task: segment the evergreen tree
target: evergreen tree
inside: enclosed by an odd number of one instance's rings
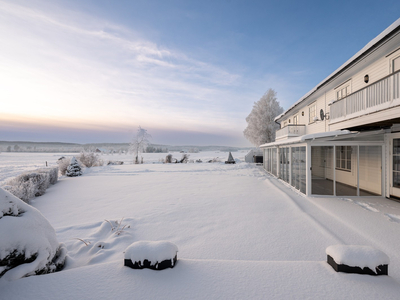
[[[67,168],[66,175],[66,176],[71,177],[81,176],[82,174],[82,170],[78,162],[75,157],[72,157],[70,164]]]

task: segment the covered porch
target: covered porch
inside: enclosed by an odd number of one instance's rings
[[[385,170],[384,147],[385,143],[383,130],[361,133],[344,130],[308,135],[267,144],[261,146],[264,152],[264,167],[266,171],[286,182],[306,195],[343,196],[384,196],[384,178]]]

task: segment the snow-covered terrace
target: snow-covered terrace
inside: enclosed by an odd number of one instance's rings
[[[400,292],[400,204],[380,197],[366,198],[310,198],[300,194],[253,164],[194,163],[190,164],[154,164],[111,166],[94,168],[79,178],[63,178],[33,203],[56,229],[58,240],[65,243],[70,251],[66,269],[57,273],[30,277],[10,282],[0,281],[1,299],[231,299],[398,299]],[[326,263],[325,248],[338,244],[372,246],[385,252],[390,257],[389,276],[374,276],[337,273]],[[161,271],[135,270],[123,266],[123,251],[130,243],[142,240],[168,240],[179,246],[178,262],[175,268]],[[120,235],[114,235],[107,221],[120,220],[122,224],[129,225]],[[75,237],[90,242],[88,247]]]

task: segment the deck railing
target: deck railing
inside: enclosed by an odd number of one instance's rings
[[[364,88],[353,93],[342,99],[338,100],[331,104],[330,109],[330,122],[334,122],[349,117],[368,113],[389,107],[392,101],[400,98],[400,72],[398,72],[388,76]]]
[[[279,139],[286,137],[291,137],[300,136],[305,134],[305,125],[301,124],[296,124],[298,125],[287,125],[287,126],[276,131],[276,140]]]

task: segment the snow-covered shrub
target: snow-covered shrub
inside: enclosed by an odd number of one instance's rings
[[[165,159],[165,163],[172,163],[172,154],[168,154]]]
[[[83,166],[90,168],[90,167],[101,166],[104,164],[103,160],[96,154],[93,152],[88,152],[82,151],[79,156],[78,159]]]
[[[125,162],[121,161],[110,161],[106,164],[109,165],[121,165]]]
[[[18,176],[12,179],[6,183],[5,189],[17,197],[28,203],[30,199],[32,199],[36,196],[40,196],[44,194],[46,190],[49,185],[49,175],[46,173],[38,173],[35,172],[31,173],[25,173]]]
[[[57,161],[57,162],[59,169],[61,175],[65,175],[66,172],[68,167],[70,164],[71,160],[68,158],[63,157],[61,158]]]
[[[178,162],[181,163],[187,163],[189,159],[189,155],[187,154],[182,154],[182,157],[180,161]]]
[[[0,276],[8,280],[13,280],[32,275],[49,273],[57,271],[62,269],[64,265],[66,256],[66,248],[64,244],[58,243],[55,231],[47,220],[37,209],[25,203],[10,193],[0,188]]]
[[[54,184],[58,181],[58,177],[59,169],[58,167],[50,167],[48,168],[42,168],[37,170],[38,173],[47,173],[49,176],[49,182],[50,184]]]
[[[82,171],[81,167],[75,157],[72,157],[70,164],[67,168],[65,175],[69,177],[73,177],[80,176],[82,175]]]
[[[43,195],[50,184],[55,184],[58,179],[58,168],[57,167],[53,168],[46,168],[38,169],[34,171],[24,173],[6,182],[6,184],[4,188],[12,194],[26,202],[29,203],[29,201],[35,197]]]
[[[208,163],[212,163],[221,162],[221,159],[217,157],[215,158],[214,158],[210,160],[208,160]]]

